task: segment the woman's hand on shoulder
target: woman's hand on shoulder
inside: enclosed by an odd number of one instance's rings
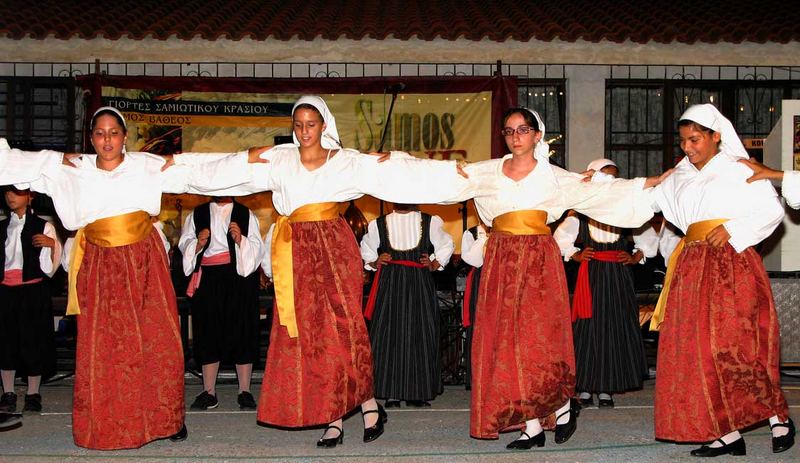
[[[741,159],[737,161],[743,164],[753,171],[753,175],[747,179],[747,183],[751,183],[761,179],[782,180],[784,175],[784,171],[773,169],[759,162],[753,158]]]
[[[661,183],[675,171],[675,168],[671,168],[659,175],[655,176],[647,177],[644,186],[645,189],[657,186]]]
[[[74,168],[78,167],[71,161],[81,158],[81,154],[79,153],[64,153],[62,159],[62,165]]]
[[[274,146],[261,146],[259,147],[251,147],[248,151],[248,163],[268,163],[269,160],[261,158],[260,155],[265,152],[272,148]]]

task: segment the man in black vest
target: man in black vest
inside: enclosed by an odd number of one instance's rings
[[[55,353],[53,319],[49,279],[57,269],[61,254],[61,246],[53,226],[31,212],[30,205],[33,195],[30,191],[7,187],[3,190],[9,216],[0,222],[0,299],[0,374],[2,378],[3,394],[0,398],[0,412],[16,412],[17,398],[14,389],[14,380],[18,370],[29,379],[23,411],[38,412],[42,411],[42,400],[39,391],[42,376],[53,372],[55,368]]]
[[[249,209],[228,197],[198,206],[186,219],[178,246],[182,252],[184,273],[191,278],[187,292],[192,299],[192,325],[193,333],[192,350],[197,364],[202,365],[204,390],[190,407],[194,410],[206,410],[218,407],[215,388],[217,375],[221,361],[229,361],[235,364],[239,383],[238,403],[241,409],[256,409],[256,403],[249,390],[253,364],[259,361],[259,311],[258,300],[259,280],[256,271],[262,259],[263,247],[257,219]]]

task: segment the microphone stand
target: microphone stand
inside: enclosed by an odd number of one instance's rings
[[[405,84],[399,83],[388,87],[387,89],[391,92],[392,97],[380,142],[377,149],[378,152],[382,152],[386,141],[387,131],[390,125],[393,108],[399,92],[405,89]],[[384,201],[380,199],[380,216],[384,215]]]

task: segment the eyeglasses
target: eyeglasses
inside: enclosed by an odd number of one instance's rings
[[[509,137],[513,136],[515,132],[520,135],[526,135],[532,132],[537,131],[533,127],[525,125],[516,127],[516,129],[509,127],[503,128],[500,133],[505,137]]]

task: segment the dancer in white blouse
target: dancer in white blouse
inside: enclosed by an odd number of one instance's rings
[[[571,173],[548,163],[549,147],[543,140],[544,124],[536,113],[524,108],[511,108],[504,117],[502,132],[511,153],[502,158],[476,163],[466,167],[479,216],[484,223],[493,225],[488,238],[480,237],[473,246],[486,247],[475,319],[472,352],[472,389],[471,436],[478,438],[497,438],[500,431],[523,428],[523,433],[507,447],[517,449],[527,449],[545,444],[540,419],[546,419],[545,426],[556,428],[555,443],[565,443],[576,429],[577,408],[571,401],[575,386],[575,372],[568,295],[560,253],[547,225],[560,218],[567,209],[574,209],[599,221],[621,227],[638,227],[653,215],[649,199],[643,188],[656,183],[658,179],[615,180],[607,183],[587,183],[581,175]]]
[[[361,242],[361,256],[365,263],[365,269],[375,272],[364,316],[371,321],[369,332],[374,362],[374,377],[376,396],[386,399],[386,408],[399,407],[402,399],[410,406],[422,407],[431,406],[429,401],[442,393],[442,367],[440,345],[440,314],[434,279],[431,272],[442,271],[449,261],[455,246],[440,217],[423,213],[413,204],[395,204],[394,211],[369,222],[368,229]]]
[[[646,258],[654,257],[657,252],[657,243],[643,241],[630,229],[621,229],[572,213],[559,226],[553,235],[566,261],[573,260],[580,263],[572,304],[573,335],[574,339],[578,398],[582,406],[593,404],[592,394],[598,394],[598,408],[614,408],[613,394],[640,389],[648,373],[647,363],[642,340],[638,305],[636,299],[632,266],[641,267]],[[588,164],[587,170],[596,171],[592,182],[612,181],[618,174],[618,168],[611,159],[599,158]]]
[[[75,443],[79,446],[96,449],[136,448],[160,438],[185,439],[184,413],[183,360],[175,296],[161,239],[151,222],[151,215],[159,214],[162,192],[213,194],[215,187],[228,187],[246,180],[247,170],[241,157],[176,155],[174,160],[177,165],[163,172],[165,160],[155,155],[125,152],[127,128],[122,114],[114,108],[103,107],[94,114],[91,122],[92,140],[97,155],[67,156],[54,151],[26,152],[10,149],[5,139],[0,139],[0,184],[30,183],[31,189],[50,195],[64,227],[78,231],[70,262],[69,314],[79,314],[72,429]],[[240,168],[228,168],[234,179],[215,172],[222,164],[238,161]],[[210,166],[204,163],[220,158]]]
[[[778,321],[770,286],[761,258],[753,247],[771,234],[782,220],[784,213],[775,191],[767,180],[746,183],[752,172],[736,160],[749,157],[730,122],[711,104],[688,107],[678,123],[681,146],[686,155],[677,165],[673,174],[652,191],[655,206],[663,212],[665,218],[685,233],[683,243],[671,256],[663,291],[651,323],[651,329],[660,327],[655,403],[655,438],[681,442],[714,441],[691,452],[694,456],[709,457],[726,454],[744,455],[747,449],[739,431],[769,418],[773,434],[772,449],[776,454],[793,446],[795,431],[783,393],[780,388]]]
[[[305,96],[297,101],[293,109],[294,143],[275,147],[263,156],[264,163],[251,164],[251,182],[226,191],[237,196],[266,190],[273,191],[272,201],[279,217],[271,237],[270,264],[264,264],[272,269],[276,301],[265,374],[258,406],[258,421],[273,425],[295,427],[329,424],[317,445],[332,448],[343,441],[342,417],[354,408],[361,406],[364,422],[364,442],[374,441],[383,433],[387,414],[374,398],[371,351],[362,312],[362,266],[357,244],[351,230],[339,215],[339,204],[368,194],[393,202],[416,203],[457,201],[469,191],[468,181],[457,175],[455,162],[428,162],[405,156],[378,163],[377,158],[341,147],[334,117],[321,97]],[[411,183],[425,188],[408,188]],[[258,160],[239,154],[242,159]]]

